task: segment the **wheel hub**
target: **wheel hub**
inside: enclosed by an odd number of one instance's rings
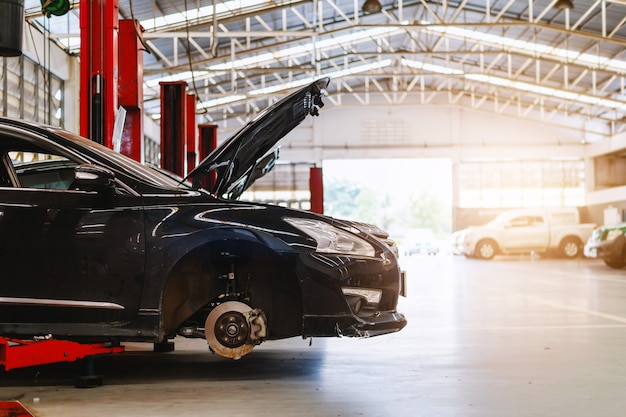
[[[242,345],[246,342],[248,335],[250,329],[246,318],[243,314],[237,311],[230,311],[223,314],[215,321],[214,332],[221,344],[227,347],[232,348],[238,347]]]

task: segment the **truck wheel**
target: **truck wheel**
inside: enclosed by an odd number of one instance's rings
[[[606,265],[612,268],[617,269],[622,269],[624,266],[624,262],[622,261],[604,261]]]
[[[573,259],[578,257],[580,255],[582,246],[580,241],[576,238],[570,237],[564,239],[561,243],[559,247],[559,251],[562,256],[569,259]]]
[[[615,269],[620,269],[624,268],[625,265],[626,267],[626,246],[622,247],[621,259],[604,260],[604,263],[608,266]]]
[[[490,260],[496,255],[497,251],[497,245],[494,241],[489,239],[486,239],[481,241],[477,244],[475,253],[478,258],[485,260]]]

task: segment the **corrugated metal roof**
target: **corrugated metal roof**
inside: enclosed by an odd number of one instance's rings
[[[625,130],[626,110],[624,91],[626,28],[626,2],[622,0],[575,0],[573,9],[555,9],[555,0],[381,1],[382,12],[363,14],[360,1],[348,0],[283,1],[251,0],[215,2],[217,12],[213,14],[213,3],[205,1],[132,1],[119,0],[120,18],[136,18],[146,26],[145,39],[154,53],[145,55],[146,112],[158,114],[159,106],[155,89],[147,86],[166,75],[196,82],[195,87],[201,101],[213,104],[203,116],[209,121],[227,117],[245,121],[268,97],[263,88],[324,74],[337,77],[331,88],[341,89],[344,94],[343,103],[365,105],[359,94],[368,93],[372,101],[393,104],[395,99],[418,104],[445,103],[511,113],[521,117],[548,118],[550,122],[557,123],[577,117],[589,127],[590,118],[598,135],[605,136]],[[78,8],[65,16],[46,18],[40,15],[40,1],[27,0],[25,4],[28,22],[40,28],[46,28],[71,53],[78,53]],[[217,99],[241,93],[245,98],[229,104],[217,104]],[[389,92],[403,93],[393,99]]]

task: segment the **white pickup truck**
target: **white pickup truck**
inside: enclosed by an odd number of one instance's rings
[[[536,252],[541,253],[554,252],[566,258],[577,258],[582,252],[583,246],[592,233],[596,224],[580,224],[578,208],[560,208],[558,209],[517,209],[503,212],[492,221],[482,226],[472,227],[456,232],[457,251],[468,257],[474,257],[482,259],[490,259],[499,254],[515,254]]]

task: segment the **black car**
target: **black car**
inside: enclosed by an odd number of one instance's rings
[[[0,336],[24,339],[47,335],[61,340],[121,342],[125,341],[162,342],[177,336],[206,338],[211,349],[224,357],[239,358],[263,341],[297,336],[308,337],[343,336],[366,337],[398,331],[406,325],[406,318],[395,309],[405,285],[395,255],[384,241],[350,223],[303,211],[235,200],[272,161],[275,143],[310,115],[317,115],[329,80],[323,78],[290,95],[264,111],[200,163],[184,183],[86,139],[49,126],[0,117]],[[201,187],[207,175],[214,177],[205,188]]]
[[[617,269],[623,269],[626,265],[626,223],[620,223],[618,224],[601,226],[596,228],[587,242],[584,248],[584,255],[590,258],[597,258],[602,259],[607,266]]]

